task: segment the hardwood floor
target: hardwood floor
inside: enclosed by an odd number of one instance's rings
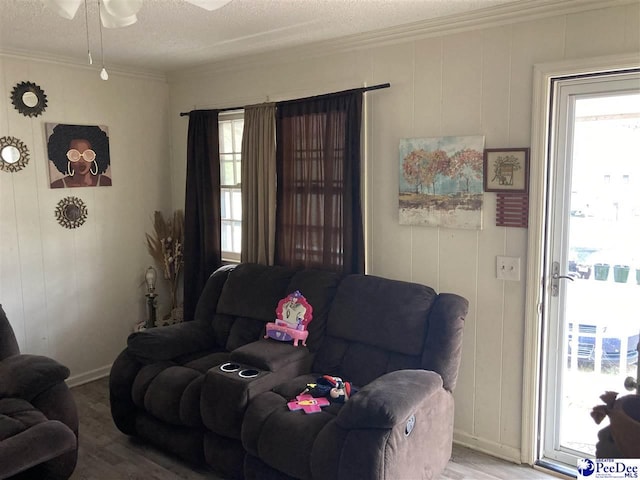
[[[162,480],[175,479],[198,480],[221,480],[218,476],[206,470],[197,468],[182,462],[142,442],[122,434],[113,424],[109,410],[108,391],[108,379],[104,378],[72,389],[78,407],[80,419],[80,440],[78,465],[70,480]],[[553,479],[554,477],[526,466],[519,466],[454,444],[452,460],[439,480],[510,480]]]

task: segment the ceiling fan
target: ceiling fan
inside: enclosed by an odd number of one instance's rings
[[[99,0],[101,21],[103,26],[107,28],[113,28],[124,27],[133,24],[137,21],[137,13],[142,6],[143,0]],[[45,5],[61,16],[68,19],[73,19],[82,3],[86,3],[86,0],[42,0]],[[218,9],[231,2],[233,0],[184,0],[187,2],[207,10],[212,11]]]

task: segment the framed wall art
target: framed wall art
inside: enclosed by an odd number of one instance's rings
[[[49,163],[50,188],[112,186],[112,179],[110,161],[108,128],[104,126],[92,125],[76,125],[49,123],[45,123],[45,130]]]
[[[484,191],[489,192],[527,193],[529,181],[529,148],[501,148],[497,149],[484,149]]]
[[[448,136],[444,137],[401,139],[399,147],[399,223],[405,225],[415,225],[470,229],[482,229],[482,217],[483,191],[482,193],[484,136]]]

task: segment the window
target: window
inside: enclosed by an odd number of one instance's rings
[[[276,219],[276,243],[275,262],[280,265],[334,270],[343,273],[362,273],[364,269],[364,247],[360,206],[360,145],[362,92],[349,92],[304,101],[286,102],[278,105],[277,124],[277,155],[278,185]]]
[[[243,113],[236,111],[227,113],[221,113],[219,117],[219,134],[221,181],[221,244],[223,260],[232,261],[240,261],[241,243],[242,210],[241,193],[241,150],[244,121]]]

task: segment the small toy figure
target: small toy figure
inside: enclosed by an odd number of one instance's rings
[[[288,408],[293,411],[302,409],[306,414],[316,413],[321,411],[321,407],[329,405],[331,403],[325,398],[315,398],[311,395],[307,394],[301,394],[296,397],[296,400],[291,401],[287,403]]]
[[[306,340],[308,335],[307,326],[312,321],[312,307],[298,290],[291,294],[281,300],[278,304],[276,311],[276,318],[275,322],[269,322],[266,326],[266,333],[265,338],[270,338],[281,341],[288,341],[293,340],[293,345],[298,347],[298,343],[301,339],[303,346],[306,346]]]
[[[304,394],[308,393],[314,397],[329,397],[330,401],[336,403],[345,403],[351,396],[357,392],[350,382],[345,382],[339,377],[325,375],[317,379],[316,383],[312,384],[307,384],[307,388],[301,393]]]

